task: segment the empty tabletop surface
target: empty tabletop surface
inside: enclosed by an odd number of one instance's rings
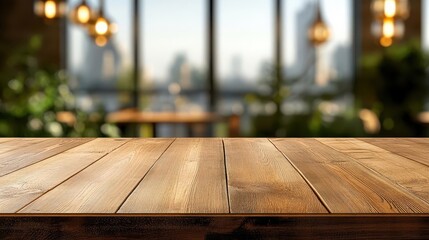
[[[298,138],[271,139],[265,138],[213,138],[141,139],[75,138],[71,139],[55,138],[0,138],[0,213],[5,214],[187,214],[249,214],[327,214],[429,214],[429,139],[416,139]]]

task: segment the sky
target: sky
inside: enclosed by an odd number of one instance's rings
[[[200,69],[205,69],[206,38],[206,0],[144,0],[141,5],[142,21],[142,61],[145,65],[146,74],[154,79],[165,81],[176,54],[185,53],[191,65]],[[240,63],[242,75],[248,79],[255,79],[259,72],[260,64],[264,61],[271,61],[273,57],[273,20],[274,16],[273,7],[274,0],[218,0],[217,12],[218,50],[218,64],[220,77],[225,78],[231,74],[233,59]],[[321,0],[323,14],[332,32],[332,39],[324,48],[325,55],[329,55],[333,48],[339,44],[350,43],[351,19],[351,0]],[[111,19],[118,24],[119,31],[113,39],[123,54],[124,66],[130,65],[132,57],[131,27],[131,0],[106,0],[106,12]],[[287,64],[291,64],[295,58],[295,36],[296,13],[305,6],[306,2],[314,0],[284,0],[284,29],[285,59]],[[80,46],[85,35],[84,31],[77,27],[73,27],[71,33],[71,63],[75,65],[81,63],[83,54]],[[91,6],[96,6],[98,1],[90,0]],[[69,0],[72,6],[79,0]]]

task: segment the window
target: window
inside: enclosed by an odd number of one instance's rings
[[[245,3],[241,0],[219,0],[217,3],[217,60],[219,95],[218,105],[219,111],[223,114],[237,113],[242,114],[242,128],[245,132],[250,128],[249,113],[244,102],[245,94],[256,91],[263,77],[263,68],[267,65],[273,64],[274,50],[274,28],[273,24],[274,16],[274,9],[273,1],[260,0],[246,1]]]
[[[138,58],[140,63],[139,95],[139,104],[142,111],[171,111],[192,112],[209,110],[208,57],[208,0],[141,0],[138,11],[141,21],[137,30],[140,37]],[[217,110],[225,116],[235,112],[242,115],[242,127],[245,131],[250,129],[250,116],[258,114],[261,110],[272,110],[272,106],[247,105],[245,98],[248,93],[257,93],[264,90],[261,81],[267,78],[267,68],[274,69],[275,43],[275,1],[259,0],[246,1],[242,0],[217,0],[215,6],[215,77],[218,93]],[[352,0],[321,0],[323,16],[331,30],[332,36],[328,42],[316,50],[307,40],[307,31],[316,14],[315,0],[283,0],[283,67],[284,75],[288,80],[303,76],[291,86],[293,95],[288,97],[282,110],[284,114],[289,115],[305,111],[302,103],[306,93],[324,93],[339,82],[351,86],[353,73],[352,34]],[[106,0],[106,13],[118,26],[119,31],[105,48],[97,47],[81,28],[69,23],[68,38],[68,68],[72,78],[69,84],[77,95],[79,106],[89,110],[94,109],[99,105],[103,106],[109,111],[132,106],[134,61],[133,36],[133,0],[124,1]],[[336,101],[337,109],[344,109],[351,104],[351,93],[341,94],[341,100]],[[98,1],[90,0],[91,6],[96,7]],[[70,0],[70,6],[75,5],[79,0]]]
[[[140,85],[143,91],[152,91],[151,96],[143,99],[141,105],[144,110],[151,111],[207,111],[208,99],[206,92],[207,83],[206,72],[206,50],[205,35],[206,19],[205,14],[206,0],[147,0],[141,2],[142,26],[141,33],[143,50],[141,56],[143,67],[143,77]]]

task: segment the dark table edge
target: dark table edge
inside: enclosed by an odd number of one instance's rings
[[[370,238],[381,239],[429,239],[429,214],[268,214],[132,214],[0,214],[0,239],[136,239],[142,238],[149,239],[260,239],[268,238],[283,239],[366,239]]]

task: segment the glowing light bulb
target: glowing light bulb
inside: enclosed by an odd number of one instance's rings
[[[108,39],[106,37],[102,36],[98,36],[95,38],[95,42],[97,46],[102,47],[106,45],[108,41]]]
[[[326,27],[325,25],[318,23],[320,24],[317,24],[314,30],[314,35],[315,39],[320,40],[318,41],[323,41],[327,39],[328,39],[329,35],[329,31]]]
[[[386,47],[390,47],[393,43],[393,42],[392,38],[384,37],[383,36],[380,40],[380,42],[381,46]]]
[[[385,17],[390,18],[391,18],[395,17],[397,8],[395,0],[385,0],[384,5],[384,11]]]
[[[99,17],[96,22],[95,25],[95,32],[99,35],[104,35],[108,32],[109,28],[109,25],[106,19],[102,17]]]
[[[52,19],[56,17],[57,13],[57,9],[56,2],[52,0],[48,0],[47,2],[46,0],[44,7],[45,17],[49,19]]]
[[[390,38],[394,37],[395,31],[395,27],[393,19],[385,19],[383,20],[383,24],[382,33],[383,37]]]
[[[328,27],[322,22],[316,22],[309,30],[308,34],[310,41],[311,41],[316,45],[322,44],[329,40],[330,36],[330,31]]]
[[[117,33],[118,29],[118,25],[116,23],[112,23],[111,22],[110,27],[112,33]]]
[[[88,22],[90,19],[90,10],[88,6],[84,5],[80,5],[77,9],[77,13],[76,14],[78,23],[84,23],[82,24],[88,23]]]

